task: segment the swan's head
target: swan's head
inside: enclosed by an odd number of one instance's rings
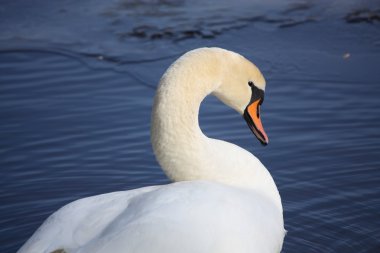
[[[212,93],[215,95],[223,102],[237,111],[243,116],[252,132],[263,145],[268,145],[269,140],[265,132],[261,121],[260,108],[264,100],[266,82],[261,72],[255,65],[245,58],[238,54],[228,51],[225,60],[223,78],[221,81],[220,86]]]

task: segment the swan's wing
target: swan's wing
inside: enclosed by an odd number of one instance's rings
[[[203,181],[190,181],[171,184],[132,199],[127,209],[121,214],[100,234],[93,240],[73,253],[175,253],[229,253],[233,252],[242,253],[271,253],[280,252],[285,232],[283,225],[282,211],[266,197],[254,191],[243,190],[221,184]]]
[[[63,249],[68,253],[196,253],[229,253],[233,252],[244,253],[272,253],[280,251],[284,235],[282,212],[266,197],[251,190],[244,190],[221,184],[203,181],[190,181],[171,184],[159,187],[153,187],[124,192],[119,192],[92,197],[74,202],[64,207],[51,216],[22,248],[18,253],[49,253],[58,249]]]
[[[161,186],[151,186],[128,191],[115,192],[111,193],[94,196],[77,200],[68,204],[61,208],[50,216],[24,245],[20,249],[17,253],[49,253],[59,249],[63,249],[67,252],[85,245],[90,241],[97,236],[113,221],[123,212],[127,209],[130,202],[135,197],[154,190]]]

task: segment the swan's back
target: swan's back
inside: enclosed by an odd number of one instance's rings
[[[141,192],[129,191],[97,196],[81,200],[63,208],[47,220],[20,252],[49,252],[63,247],[67,253],[89,252],[94,253],[120,253],[189,252],[206,253],[214,252],[221,253],[226,252],[251,253],[280,252],[281,246],[284,233],[282,222],[282,213],[265,197],[251,190],[245,190],[217,183],[205,181],[188,181],[152,188],[144,188]],[[45,239],[49,235],[53,236],[51,241]],[[67,220],[68,216],[70,211],[72,220]],[[44,238],[41,242],[37,238]],[[43,243],[49,242],[48,246]]]

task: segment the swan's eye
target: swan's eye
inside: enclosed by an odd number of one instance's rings
[[[248,84],[251,88],[254,84],[252,81],[249,81]]]

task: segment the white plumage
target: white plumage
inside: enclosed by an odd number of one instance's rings
[[[256,66],[238,54],[218,48],[203,48],[191,51],[180,58],[170,67],[161,79],[153,107],[152,120],[152,143],[157,159],[165,172],[175,183],[162,186],[153,186],[127,191],[110,193],[82,199],[68,204],[50,216],[18,252],[23,253],[48,253],[52,252],[83,253],[206,253],[272,253],[281,251],[284,235],[283,221],[281,200],[276,186],[270,174],[257,158],[247,151],[231,143],[209,138],[204,135],[198,126],[198,113],[200,104],[206,95],[213,94],[241,114],[250,101],[251,91],[246,82],[252,80],[259,89],[265,90],[265,80]]]

